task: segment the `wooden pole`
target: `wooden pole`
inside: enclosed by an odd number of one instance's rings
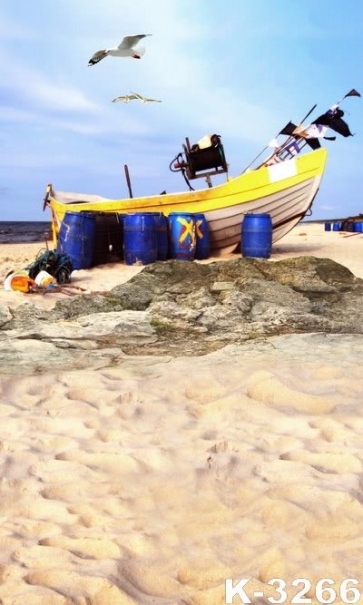
[[[128,188],[129,192],[129,197],[132,198],[133,198],[133,196],[132,191],[130,178],[129,173],[128,167],[125,163],[124,168],[125,174]]]
[[[242,174],[247,171],[250,167],[262,154],[263,153],[267,150],[269,146],[265,146],[259,154],[253,158],[253,160],[245,167],[241,173]],[[274,155],[275,152],[274,152],[270,155]]]

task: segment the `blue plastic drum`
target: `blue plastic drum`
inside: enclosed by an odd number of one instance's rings
[[[166,216],[162,213],[155,212],[154,215],[156,225],[157,241],[157,259],[162,261],[167,259],[168,255],[168,220]]]
[[[272,221],[270,215],[266,213],[255,214],[251,213],[244,216],[241,227],[241,246],[242,256],[246,257],[269,258],[271,254],[272,244]]]
[[[196,247],[196,238],[195,217],[193,213],[171,212],[168,219],[169,225],[169,254],[170,258],[175,259],[189,261],[193,261],[195,257]]]
[[[210,236],[208,223],[206,219],[204,214],[198,213],[194,215],[195,219],[196,233],[196,246],[195,259],[200,260],[209,258],[210,252]]]
[[[86,269],[91,267],[93,258],[94,246],[96,227],[96,218],[94,213],[88,212],[82,212],[76,213],[68,211],[65,215],[60,227],[56,251],[59,254],[67,254],[72,258],[73,269]]]
[[[132,213],[123,216],[123,238],[124,260],[127,265],[141,264],[146,265],[156,262],[157,258],[157,235],[155,218],[154,213]]]

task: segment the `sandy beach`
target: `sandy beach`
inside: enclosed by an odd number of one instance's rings
[[[263,342],[232,345],[204,357],[166,357],[124,357],[121,364],[91,371],[83,370],[26,376],[0,374],[1,453],[0,604],[5,605],[220,605],[226,602],[226,580],[247,579],[244,588],[252,603],[268,603],[268,596],[290,604],[300,591],[305,603],[350,602],[363,603],[362,538],[359,532],[363,522],[362,439],[363,425],[361,367],[363,360],[363,336],[342,334],[322,336],[301,334],[274,337]],[[330,258],[350,269],[355,276],[363,278],[363,233],[325,232],[323,223],[302,223],[273,247],[270,263],[296,255]],[[117,263],[74,272],[71,285],[86,292],[104,291],[128,280],[143,268]],[[33,261],[42,244],[11,244],[0,246],[0,277]],[[29,302],[49,310],[65,293],[24,294],[0,289],[0,304],[12,309]],[[225,261],[232,256],[199,262]],[[238,593],[230,603],[242,603]]]

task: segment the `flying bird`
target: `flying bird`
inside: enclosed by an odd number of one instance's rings
[[[163,101],[155,99],[145,97],[135,92],[132,92],[132,96],[133,95],[143,103],[153,102],[157,102],[159,103]]]
[[[115,102],[122,101],[126,103],[127,103],[138,98],[135,94],[133,94],[129,95],[119,96],[113,99],[112,102]]]
[[[146,50],[142,47],[136,48],[135,47],[140,40],[152,34],[141,34],[139,35],[127,36],[123,38],[121,42],[117,47],[113,48],[100,50],[95,53],[88,62],[88,66],[94,65],[109,55],[117,57],[131,57],[139,60]]]

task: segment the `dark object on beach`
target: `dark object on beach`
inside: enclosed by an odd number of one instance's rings
[[[341,231],[354,232],[361,232],[361,225],[363,221],[363,215],[361,212],[360,214],[347,217],[341,222]]]
[[[123,259],[123,225],[122,216],[116,213],[95,212],[96,220],[96,227],[94,239],[93,253],[91,266],[95,266],[114,262],[118,262]]]
[[[47,251],[40,254],[33,263],[26,268],[31,279],[35,279],[38,274],[42,271],[45,271],[56,278],[58,284],[66,284],[71,282],[71,274],[73,270],[73,265],[70,256],[66,254],[59,254],[53,251]]]

